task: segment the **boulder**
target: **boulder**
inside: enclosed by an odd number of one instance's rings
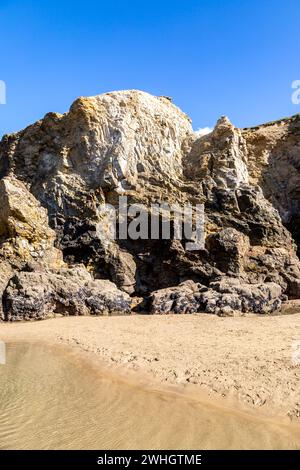
[[[202,300],[205,311],[211,313],[223,314],[232,311],[240,311],[244,313],[270,313],[280,309],[282,301],[282,290],[280,286],[273,282],[250,284],[243,282],[236,278],[231,278],[225,277],[219,281],[210,283],[208,291],[202,294]]]
[[[192,281],[187,281],[176,287],[154,291],[150,297],[150,311],[152,314],[183,313],[209,313],[221,315],[229,315],[235,312],[248,313],[269,313],[280,309],[282,301],[282,289],[278,284],[271,282],[260,284],[250,284],[242,283],[239,279],[235,278],[224,277],[220,281],[212,282],[208,288]]]
[[[174,287],[158,290],[152,293],[149,300],[151,305],[150,310],[150,314],[165,314],[174,313],[178,314],[195,313],[200,310],[200,305],[198,296],[199,288],[202,287],[191,281],[186,281]]]
[[[114,284],[107,280],[93,280],[90,274],[83,267],[70,269],[64,269],[54,272],[19,272],[12,277],[4,293],[4,311],[5,319],[10,321],[43,319],[55,314],[70,315],[87,315],[92,314],[97,315],[130,314],[130,297],[125,293],[119,290]]]
[[[209,235],[206,240],[206,246],[218,268],[225,273],[240,273],[243,269],[245,257],[248,253],[250,246],[249,239],[247,236],[233,228],[226,228],[216,233]]]

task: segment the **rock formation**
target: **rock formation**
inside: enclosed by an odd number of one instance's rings
[[[4,136],[0,144],[0,317],[5,320],[38,319],[57,314],[70,315],[129,313],[131,308],[149,313],[181,313],[204,312],[226,315],[241,312],[269,313],[280,309],[283,301],[300,297],[300,267],[295,240],[300,245],[300,231],[298,221],[300,166],[300,117],[296,116],[250,129],[236,129],[225,116],[219,120],[211,133],[200,137],[193,131],[190,120],[167,97],[155,97],[140,91],[122,91],[76,100],[65,115],[49,113],[41,120],[18,133]],[[152,215],[151,203],[159,201],[175,204],[205,204],[205,247],[194,251],[185,250],[186,240],[173,237],[154,239],[109,239],[101,208],[104,203],[118,208],[118,197],[127,196],[128,204],[144,204],[148,209],[147,217]]]

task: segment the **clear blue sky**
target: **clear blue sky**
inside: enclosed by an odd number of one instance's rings
[[[236,126],[248,126],[300,112],[300,107],[291,103],[291,82],[300,78],[300,0],[181,0],[74,1],[68,0],[24,0],[0,1],[0,33],[1,46],[0,79],[7,83],[7,105],[0,105],[0,134],[18,130],[40,118],[48,111],[66,112],[76,96],[93,95],[117,89],[141,89],[157,95],[171,95],[175,103],[192,117],[194,128],[213,126],[219,115],[226,114]]]

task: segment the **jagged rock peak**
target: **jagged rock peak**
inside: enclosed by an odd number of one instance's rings
[[[226,115],[222,115],[217,121],[215,128],[216,127],[226,127],[230,128],[234,127],[230,120]]]

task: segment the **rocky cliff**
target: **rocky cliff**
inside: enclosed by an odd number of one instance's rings
[[[281,308],[282,302],[300,297],[300,268],[296,243],[300,243],[300,227],[298,218],[300,167],[300,115],[249,129],[236,129],[225,116],[219,120],[211,133],[200,137],[193,131],[190,119],[165,97],[155,97],[140,91],[122,91],[76,100],[65,115],[49,113],[41,120],[18,133],[4,136],[0,144],[0,295],[2,300],[0,314],[3,320],[37,319],[57,314],[71,315],[128,313],[133,310],[151,313],[177,313],[206,312],[224,315],[239,312],[269,313]],[[186,240],[173,237],[153,239],[107,239],[100,207],[105,203],[114,206],[118,212],[119,195],[127,196],[129,204],[145,204],[151,216],[151,203],[159,201],[175,204],[205,204],[205,246],[193,251],[186,250]]]

